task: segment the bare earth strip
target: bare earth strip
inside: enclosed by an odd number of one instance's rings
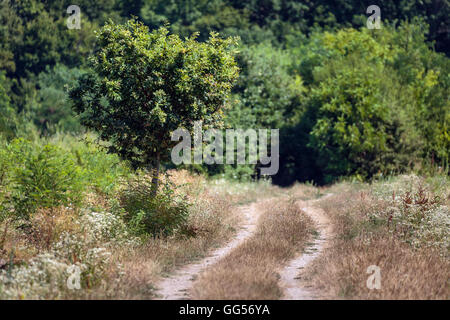
[[[158,299],[165,300],[177,300],[190,299],[189,290],[192,286],[193,282],[197,276],[209,266],[215,263],[225,256],[235,248],[237,247],[252,235],[256,229],[259,213],[256,209],[256,203],[241,207],[240,210],[243,215],[243,224],[234,239],[225,246],[216,250],[209,256],[197,263],[184,266],[172,275],[164,279],[157,285],[158,291],[157,290]]]
[[[319,256],[329,240],[331,238],[332,230],[331,224],[322,209],[313,206],[314,201],[299,201],[298,204],[303,211],[314,221],[318,235],[312,242],[305,247],[304,252],[290,262],[280,273],[280,286],[283,290],[284,294],[282,298],[284,300],[310,300],[319,298],[318,294],[306,286],[301,279],[301,271],[318,256]]]

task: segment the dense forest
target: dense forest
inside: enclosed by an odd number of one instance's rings
[[[35,136],[47,137],[59,132],[76,135],[85,131],[74,112],[67,91],[89,67],[89,55],[97,50],[95,33],[107,20],[122,24],[133,16],[153,30],[165,26],[183,38],[199,32],[198,41],[206,41],[213,30],[222,37],[239,36],[237,60],[241,72],[232,92],[233,103],[225,112],[225,126],[231,128],[277,128],[281,130],[280,171],[272,180],[284,186],[295,181],[314,181],[321,184],[330,182],[342,176],[351,176],[366,180],[376,176],[429,168],[448,168],[450,149],[449,122],[449,45],[448,21],[450,11],[448,1],[380,1],[382,28],[367,29],[366,3],[358,1],[291,1],[279,0],[257,1],[206,0],[168,1],[112,1],[80,2],[81,29],[67,29],[69,1],[25,1],[1,1],[0,94],[1,108],[0,129],[4,139]],[[203,165],[193,169],[212,175],[219,174],[242,179],[255,177],[255,166]]]

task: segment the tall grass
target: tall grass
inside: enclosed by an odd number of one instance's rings
[[[335,239],[325,251],[308,270],[311,280],[311,284],[328,298],[355,299],[448,299],[449,295],[448,289],[450,276],[449,247],[449,223],[450,213],[448,205],[449,188],[448,177],[422,178],[412,175],[385,179],[371,185],[343,183],[332,187],[330,191],[335,194],[319,203],[331,220],[334,228]],[[367,269],[371,264],[381,268],[381,290],[371,290],[365,285],[368,277]]]

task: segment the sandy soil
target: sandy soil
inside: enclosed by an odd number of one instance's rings
[[[197,263],[186,265],[167,278],[162,279],[162,281],[157,284],[157,299],[168,300],[175,300],[190,299],[190,295],[189,292],[196,277],[209,266],[215,263],[226,255],[242,243],[252,235],[256,229],[257,220],[260,214],[256,208],[256,202],[249,205],[241,207],[239,209],[243,216],[243,222],[240,229],[234,238],[225,246],[215,250],[207,257]]]
[[[296,258],[290,261],[287,266],[280,271],[280,285],[284,292],[283,300],[310,300],[319,298],[318,293],[308,287],[302,279],[302,270],[318,256],[326,246],[332,234],[332,228],[330,223],[323,210],[314,206],[314,200],[312,201],[299,201],[298,204],[303,211],[311,217],[315,224],[318,235],[309,243],[308,243],[303,252],[299,254]]]

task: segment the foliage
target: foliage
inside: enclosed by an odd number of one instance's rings
[[[291,55],[285,50],[278,49],[266,41],[258,45],[243,47],[237,56],[237,62],[241,70],[239,78],[233,90],[234,101],[229,109],[225,110],[225,123],[227,127],[237,129],[261,129],[265,128],[274,129],[283,127],[293,115],[298,104],[304,94],[304,89],[301,77],[297,75],[292,75],[288,72],[291,61]],[[241,180],[248,180],[256,174],[256,165],[239,165],[205,166],[208,173],[213,174],[225,173],[225,176]]]
[[[69,69],[63,65],[56,65],[53,69],[47,68],[45,72],[40,73],[37,78],[37,83],[40,89],[33,100],[28,102],[28,106],[35,125],[42,132],[46,134],[53,134],[57,131],[72,132],[81,132],[80,125],[71,107],[65,87],[70,86],[75,84],[77,78],[81,76],[82,71],[78,69]]]
[[[151,162],[159,171],[159,161],[168,159],[170,148],[176,144],[171,141],[171,133],[181,126],[192,132],[194,121],[202,121],[207,125],[215,124],[220,118],[222,109],[227,102],[230,91],[238,71],[229,47],[235,43],[233,39],[222,40],[213,32],[207,42],[200,43],[195,40],[195,35],[183,42],[177,35],[170,35],[165,27],[149,33],[147,27],[131,19],[124,25],[117,25],[110,22],[103,27],[98,36],[98,44],[100,49],[91,59],[93,71],[81,77],[77,86],[70,91],[70,96],[74,104],[75,111],[81,115],[81,120],[84,125],[99,132],[101,138],[111,142],[109,150],[130,161],[134,167],[148,166]]]
[[[94,138],[94,137],[88,135],[81,140],[77,140],[74,138],[63,137],[62,144],[72,153],[76,160],[77,165],[83,168],[83,180],[85,185],[93,187],[96,192],[108,195],[114,192],[121,179],[126,177],[131,174],[131,170],[127,163],[120,160],[117,155],[107,153],[104,146],[98,144]]]
[[[10,138],[14,136],[15,127],[16,123],[16,116],[14,110],[10,104],[10,99],[7,94],[7,91],[4,86],[6,85],[6,79],[3,72],[0,72],[0,136],[2,135],[7,138]]]
[[[448,20],[450,7],[448,2],[437,0],[399,2],[390,0],[380,1],[382,30],[366,29],[367,4],[355,0],[317,1],[273,0],[257,1],[207,0],[103,0],[93,3],[81,0],[77,4],[81,9],[81,30],[68,30],[66,23],[69,0],[47,1],[26,0],[22,1],[3,0],[0,6],[0,134],[8,140],[17,137],[29,137],[36,133],[47,136],[60,132],[78,133],[83,130],[80,118],[71,108],[64,87],[72,87],[93,61],[99,69],[82,77],[86,90],[82,104],[89,110],[88,92],[99,89],[97,114],[90,114],[98,123],[82,121],[88,129],[104,132],[102,139],[112,141],[111,150],[132,161],[135,167],[157,162],[157,148],[167,150],[173,145],[168,137],[175,127],[190,127],[190,123],[208,113],[211,126],[221,114],[207,106],[208,90],[226,93],[229,89],[210,86],[206,80],[208,62],[192,58],[194,53],[207,51],[210,31],[219,32],[223,36],[241,36],[242,44],[236,60],[241,72],[232,93],[232,100],[218,104],[225,115],[223,126],[250,128],[264,127],[279,128],[282,141],[279,174],[272,180],[283,185],[298,180],[324,183],[336,179],[340,175],[354,175],[360,179],[369,178],[374,174],[400,172],[415,168],[423,171],[448,168],[450,149],[449,120],[449,45]],[[256,167],[250,164],[238,170],[231,166],[216,165],[198,166],[194,170],[248,179]],[[371,102],[387,112],[376,135],[364,135],[363,123],[376,129],[375,119],[364,118],[375,113]],[[339,95],[341,100],[359,110],[369,108],[366,115],[356,115],[339,105],[331,114],[323,111],[332,105],[330,94]],[[137,37],[145,28],[135,21],[121,26],[132,14],[147,26],[152,33]],[[353,125],[360,133],[358,147],[349,145]],[[233,64],[222,63],[231,83],[235,80]],[[168,45],[145,50],[149,38]],[[216,37],[224,56],[228,56],[229,39],[222,42]],[[153,51],[171,56],[158,66],[161,59],[149,54]],[[340,125],[347,134],[335,136],[330,128]],[[342,152],[334,155],[325,146],[330,142]],[[159,74],[152,74],[146,81],[149,70],[166,76],[162,83]],[[353,156],[338,164],[347,150]],[[160,161],[166,161],[168,153],[160,150]],[[201,75],[195,85],[191,75],[197,72]],[[104,27],[96,39],[94,32],[110,20]],[[324,83],[337,87],[327,93]],[[107,114],[112,110],[117,113],[118,119]],[[368,94],[367,101],[361,101],[362,94]],[[333,118],[346,115],[343,121]],[[182,49],[188,51],[181,60]],[[135,32],[136,37],[123,36]],[[354,89],[356,102],[351,101]],[[187,72],[182,78],[180,69]],[[82,118],[89,119],[88,111]],[[86,58],[95,52],[92,60]],[[368,81],[363,82],[365,71]],[[378,160],[372,157],[378,152]]]
[[[250,27],[246,11],[232,6],[225,1],[219,0],[199,0],[195,1],[189,0],[171,0],[167,1],[159,0],[152,0],[148,1],[144,1],[139,13],[139,17],[152,29],[157,29],[163,24],[170,23],[170,27],[173,33],[178,34],[183,37],[188,37],[194,33],[199,32],[199,40],[207,40],[208,34],[213,31],[228,35],[239,35],[240,30],[244,30]]]
[[[314,48],[305,56],[300,56],[292,65],[293,72],[301,73],[310,89],[299,107],[293,123],[282,131],[281,167],[279,176],[273,180],[283,183],[292,182],[292,175],[321,183],[331,182],[340,176],[354,175],[360,179],[370,178],[376,174],[390,174],[409,170],[422,161],[438,164],[445,167],[448,162],[449,149],[447,139],[449,110],[447,81],[440,75],[447,72],[447,59],[432,51],[424,42],[424,31],[416,23],[404,23],[397,29],[389,25],[375,33],[368,30],[343,29],[337,32],[317,33],[307,42],[289,49],[295,54],[306,53],[305,48]],[[403,39],[405,34],[413,34],[413,38]]]
[[[181,227],[186,223],[189,213],[188,208],[189,204],[184,197],[176,194],[174,190],[174,185],[168,182],[162,186],[162,190],[155,196],[152,192],[152,184],[147,180],[138,178],[130,180],[124,190],[122,190],[120,197],[120,204],[125,212],[124,219],[134,233],[141,236],[150,235],[155,236],[172,234],[175,230]]]
[[[254,128],[278,128],[282,127],[286,120],[292,116],[294,109],[304,90],[301,78],[290,75],[288,69],[291,59],[289,53],[283,50],[278,49],[267,43],[264,43],[259,45],[250,47],[244,47],[240,52],[237,58],[241,71],[239,79],[234,89],[237,101],[227,113],[228,117],[227,122],[231,127]]]
[[[30,214],[40,207],[46,208],[50,208],[62,205],[74,205],[81,200],[81,193],[82,189],[80,168],[76,166],[74,159],[70,155],[63,153],[60,149],[55,146],[49,145],[40,146],[26,141],[22,139],[15,139],[7,147],[11,154],[10,159],[14,158],[14,165],[10,165],[9,170],[12,171],[11,180],[11,200],[15,216],[19,218],[28,218]]]

